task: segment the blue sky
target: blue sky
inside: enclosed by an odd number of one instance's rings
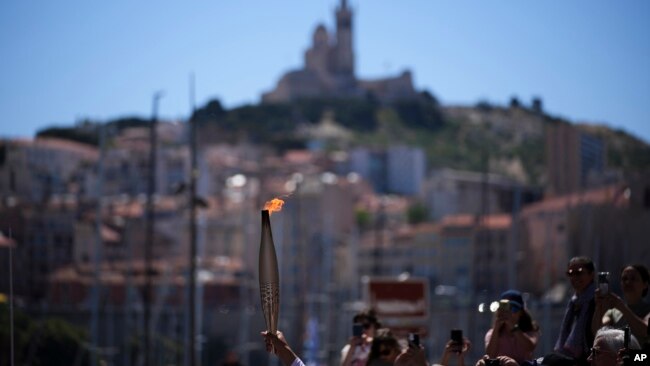
[[[152,93],[164,89],[159,111],[164,118],[186,118],[189,113],[188,78],[192,71],[196,76],[197,106],[217,97],[228,107],[258,102],[261,92],[271,89],[284,71],[302,66],[303,51],[310,45],[312,31],[320,21],[332,30],[336,0],[279,1],[131,1],[119,0],[96,2],[76,0],[44,1],[0,1],[0,103],[2,136],[31,136],[40,128],[50,125],[71,125],[84,118],[103,120],[129,115],[150,116]],[[418,88],[431,90],[444,104],[474,104],[481,99],[504,105],[516,94],[527,105],[533,96],[541,96],[547,111],[575,122],[590,121],[624,129],[650,142],[650,1],[638,0],[619,2],[601,0],[543,1],[427,1],[353,0],[355,34],[356,68],[358,76],[370,79],[411,69]]]

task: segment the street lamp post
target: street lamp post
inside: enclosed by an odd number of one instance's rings
[[[145,284],[143,297],[144,301],[144,366],[150,366],[150,360],[151,332],[150,325],[151,297],[151,281],[152,269],[151,270],[154,229],[154,210],[153,195],[155,191],[156,159],[157,134],[156,131],[157,122],[158,102],[163,97],[163,92],[156,92],[153,97],[153,104],[152,119],[150,125],[150,147],[149,170],[147,196],[147,220],[145,250]]]
[[[95,224],[96,229],[93,256],[94,275],[91,296],[91,341],[92,345],[91,358],[91,365],[95,366],[98,365],[99,334],[100,322],[100,312],[99,305],[101,294],[101,266],[103,259],[103,240],[101,234],[103,207],[102,200],[104,192],[103,191],[105,150],[105,145],[107,124],[100,125],[99,136],[100,153],[98,165],[97,198],[97,202]]]

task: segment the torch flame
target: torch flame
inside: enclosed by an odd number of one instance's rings
[[[264,206],[264,210],[268,210],[270,215],[271,213],[281,211],[284,201],[278,198],[275,198],[270,201],[266,202]]]

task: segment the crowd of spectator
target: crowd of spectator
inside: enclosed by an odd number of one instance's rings
[[[648,324],[650,316],[650,303],[645,301],[650,280],[650,276],[646,265],[627,265],[621,272],[622,297],[608,290],[607,275],[596,273],[594,263],[588,257],[575,257],[569,261],[566,273],[574,293],[568,302],[553,352],[543,355],[536,353],[540,329],[529,312],[521,292],[516,290],[509,290],[502,293],[491,327],[486,332],[484,342],[485,353],[483,357],[468,363],[476,366],[589,365],[605,366],[628,365],[635,350],[648,352],[650,347],[648,332]],[[403,347],[399,339],[387,328],[383,328],[373,311],[369,310],[356,314],[353,319],[353,334],[341,352],[340,366],[430,366],[424,347],[417,341],[409,339],[408,346]],[[276,334],[263,332],[267,350],[275,354],[285,366],[304,366],[303,362],[290,347],[279,330]],[[446,366],[452,364],[463,366],[468,362],[466,358],[473,343],[462,335],[458,338],[449,340],[444,346],[442,357],[436,365]],[[596,280],[602,276],[604,280]]]

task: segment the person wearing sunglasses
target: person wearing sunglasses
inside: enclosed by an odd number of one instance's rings
[[[516,290],[509,290],[501,294],[500,306],[496,311],[492,328],[488,330],[485,336],[486,354],[489,358],[495,359],[499,356],[506,356],[512,358],[518,363],[533,359],[533,353],[537,344],[539,336],[539,328],[527,310],[522,296],[520,292]]]
[[[590,347],[593,342],[592,320],[595,310],[595,291],[594,274],[595,268],[591,259],[587,257],[575,257],[570,260],[566,274],[574,291],[574,293],[568,303],[562,323],[559,335],[554,348],[554,351],[570,357],[574,359],[575,364],[580,365],[586,365]]]
[[[376,316],[374,311],[372,309],[357,313],[353,318],[353,323],[362,327],[362,331],[361,335],[354,335],[350,338],[348,343],[343,348],[341,352],[341,366],[365,366],[370,353],[372,341],[376,331],[381,325]]]
[[[398,340],[396,339],[388,328],[382,328],[377,330],[376,336],[373,339],[371,346],[371,350],[367,361],[366,366],[393,366],[397,357],[401,354],[401,349]]]
[[[621,274],[621,285],[624,300],[610,291],[606,294],[601,293],[597,288],[595,297],[596,309],[593,319],[592,329],[596,330],[604,325],[609,325],[619,329],[629,325],[632,333],[642,344],[646,344],[648,341],[647,329],[650,316],[650,303],[643,300],[647,296],[650,279],[650,274],[646,266],[639,264],[625,266]]]

